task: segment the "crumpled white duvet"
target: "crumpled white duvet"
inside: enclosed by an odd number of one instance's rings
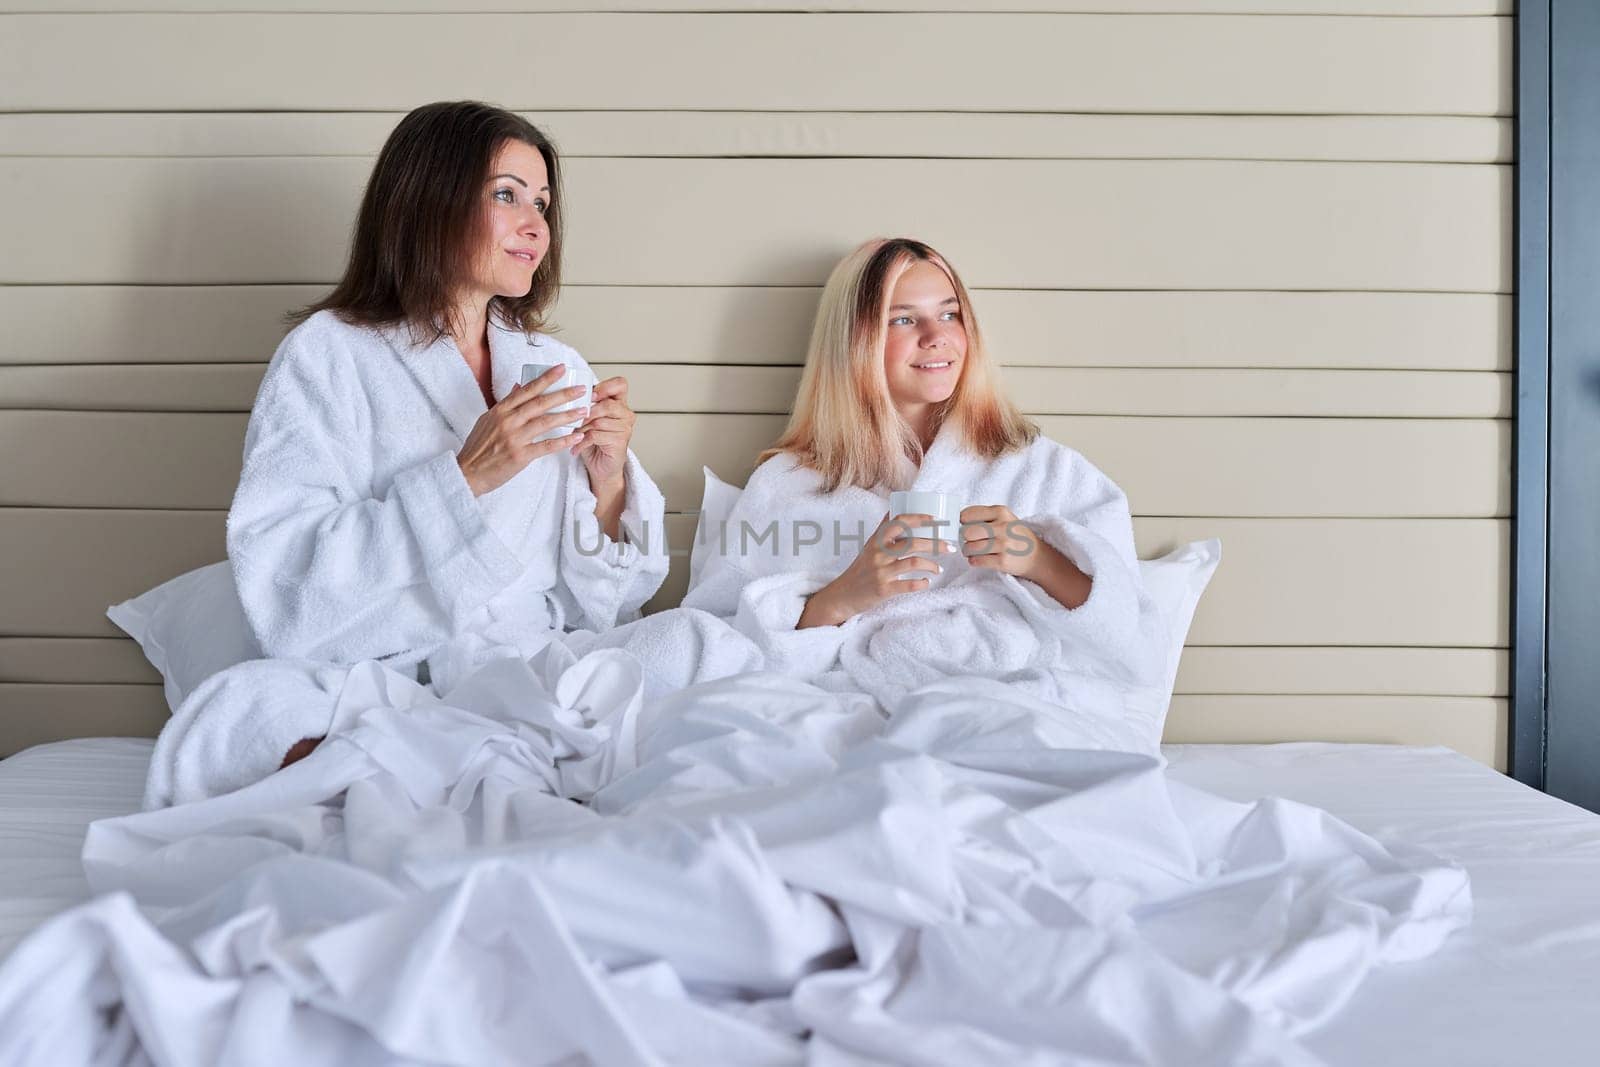
[[[374,663],[354,670],[339,697],[338,731],[305,760],[235,794],[94,824],[84,850],[87,874],[101,896],[37,929],[0,968],[0,1063],[205,1065],[540,1064],[648,1065],[1302,1064],[1315,1062],[1296,1038],[1337,1011],[1372,968],[1427,956],[1471,916],[1465,872],[1420,853],[1398,855],[1319,810],[1279,799],[1241,805],[1167,780],[1159,756],[1101,749],[1096,707],[1062,708],[992,680],[950,679],[910,691],[884,715],[872,699],[758,673],[693,686],[645,708],[638,660],[612,649],[577,658],[557,643],[530,661],[507,659],[487,664],[444,698]]]

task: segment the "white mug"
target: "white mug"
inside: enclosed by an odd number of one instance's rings
[[[542,395],[585,384],[575,380],[575,373],[571,365],[563,363],[555,364],[524,363],[521,369],[520,384],[527,386],[555,367],[564,367],[564,372],[561,378]],[[570,402],[553,408],[549,413],[568,412],[587,406],[591,398],[591,391],[586,385],[584,394]],[[576,429],[576,424],[557,426],[542,433],[534,440],[544,441],[568,435]]]
[[[939,522],[938,526],[920,526],[911,528],[911,536],[931,539],[936,537],[953,544],[959,541],[959,518],[960,508],[947,494],[927,491],[895,491],[890,493],[889,510],[891,519],[903,514],[927,514]]]

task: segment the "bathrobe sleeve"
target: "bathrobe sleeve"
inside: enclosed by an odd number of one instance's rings
[[[770,670],[810,680],[837,666],[840,650],[858,621],[854,618],[837,627],[795,628],[810,596],[834,579],[841,570],[806,567],[803,560],[794,561],[797,569],[787,570],[774,562],[784,562],[788,544],[783,540],[792,524],[791,504],[809,497],[816,476],[796,467],[789,456],[774,456],[752,475],[721,531],[709,531],[707,562],[682,604],[724,618],[760,648]]]
[[[565,509],[562,528],[557,595],[565,610],[568,627],[603,631],[639,617],[641,606],[658,590],[665,579],[670,562],[665,543],[664,497],[630,448],[627,459],[625,500],[620,522],[622,541],[612,541],[600,528],[595,512],[597,502],[582,462],[573,457],[566,479]]]
[[[1130,510],[1126,495],[1112,480],[1076,452],[1044,439],[1032,447],[1047,450],[1045,487],[1042,500],[1034,511],[1017,517],[1093,579],[1088,599],[1077,608],[1067,609],[1034,583],[1019,581],[1038,609],[1040,619],[1081,650],[1092,652],[1128,680],[1148,685],[1162,676],[1166,652],[1158,611],[1143,587],[1137,560]]]
[[[375,497],[369,484],[373,433],[366,398],[344,327],[313,319],[287,336],[264,377],[248,427],[240,482],[227,518],[227,547],[245,614],[267,655],[349,662],[442,643],[473,613],[520,574],[524,565],[487,524],[452,452],[446,450],[396,474],[386,493]]]

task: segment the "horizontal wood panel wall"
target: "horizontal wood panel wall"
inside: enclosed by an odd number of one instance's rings
[[[559,333],[609,373],[627,373],[640,415],[637,445],[669,497],[671,543],[690,544],[702,462],[738,480],[787,412],[821,280],[839,254],[870,233],[913,232],[946,250],[964,272],[1009,386],[1052,434],[1085,452],[1129,489],[1142,554],[1218,535],[1226,556],[1194,622],[1169,729],[1170,740],[1327,739],[1445,743],[1501,767],[1505,748],[1511,388],[1511,105],[1509,0],[1207,0],[1108,5],[1066,0],[845,0],[707,5],[680,0],[483,0],[461,15],[439,0],[0,0],[0,451],[0,751],[75,733],[154,732],[164,713],[157,676],[104,616],[104,606],[219,557],[246,413],[287,311],[316,298],[339,273],[354,207],[374,153],[401,112],[429,99],[479,97],[524,111],[564,148],[571,238]],[[393,63],[393,55],[469,56],[483,39],[524,41],[534,64]],[[959,41],[963,76],[911,80],[899,72]],[[655,608],[682,596],[681,558]]]
[[[472,0],[471,10],[485,12],[568,12],[589,10],[623,12],[777,11],[852,12],[959,12],[979,9],[976,0],[743,0],[737,3],[702,0]],[[1187,13],[1236,14],[1240,13],[1405,16],[1463,16],[1508,15],[1514,10],[1510,0],[1187,0],[1182,5]],[[0,12],[259,12],[269,7],[260,0],[6,0]],[[282,12],[345,12],[432,13],[442,10],[441,0],[277,0],[269,9]],[[998,0],[982,7],[1005,12],[1098,13],[1108,10],[1107,0]],[[1176,0],[1117,0],[1116,10],[1127,13],[1171,13]]]

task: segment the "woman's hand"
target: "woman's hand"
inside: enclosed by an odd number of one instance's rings
[[[923,514],[905,514],[893,518],[885,517],[855,560],[838,577],[811,596],[796,625],[797,629],[841,624],[890,597],[929,588],[931,577],[900,577],[914,573],[939,574],[943,568],[932,559],[919,554],[953,553],[954,548],[944,541],[910,536],[912,527],[931,525],[934,517]]]
[[[622,535],[620,519],[625,503],[625,474],[628,449],[636,417],[627,404],[628,383],[624,377],[617,376],[595,384],[588,418],[580,428],[583,440],[572,447],[585,466],[592,491],[596,498],[595,515],[602,531],[613,541],[619,541]]]
[[[624,376],[610,378],[595,385],[587,419],[580,428],[583,434],[582,444],[574,443],[574,452],[578,454],[588,473],[591,486],[598,497],[603,490],[616,490],[622,487],[628,450],[636,419],[627,402],[628,383]]]
[[[577,386],[544,394],[543,390],[558,381],[567,371],[559,364],[531,383],[514,387],[508,395],[478,419],[457,457],[457,461],[474,495],[481,496],[503,485],[536,459],[580,444],[584,435],[580,432],[543,441],[535,440],[548,430],[580,422],[588,413],[588,409],[551,413],[551,409],[574,400],[583,394],[583,386]]]
[[[1047,543],[1003,505],[965,507],[960,516],[960,532],[963,552],[970,566],[998,571],[1033,581],[1054,599],[1069,609],[1078,607],[1087,599],[1093,580],[1060,552]]]

